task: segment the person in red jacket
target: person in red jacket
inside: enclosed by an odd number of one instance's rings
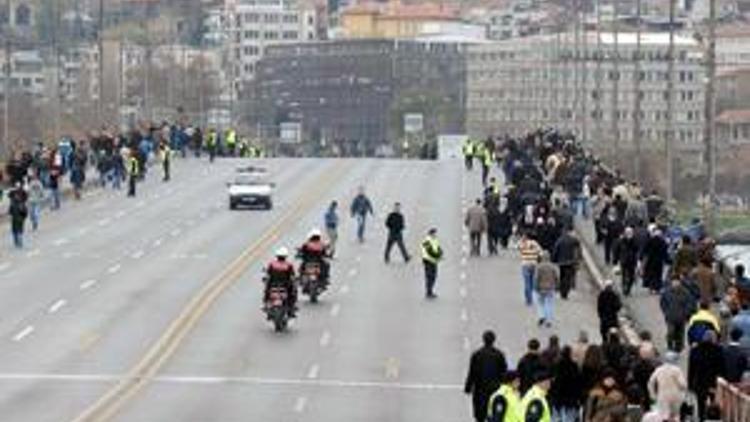
[[[275,260],[271,261],[266,268],[266,276],[264,280],[265,284],[263,304],[265,306],[269,299],[269,293],[271,288],[277,287],[281,287],[285,289],[287,293],[287,305],[290,310],[290,317],[294,318],[296,315],[297,290],[295,284],[295,273],[293,265],[287,261],[289,253],[288,248],[282,247],[277,250]]]

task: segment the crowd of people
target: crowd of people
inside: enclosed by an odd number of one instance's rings
[[[554,321],[552,303],[557,294],[565,301],[576,285],[576,273],[582,259],[582,246],[575,229],[576,217],[582,222],[593,220],[595,244],[600,245],[604,261],[620,280],[606,280],[597,298],[601,345],[590,344],[584,332],[576,344],[561,348],[557,337],[551,336],[548,348],[541,351],[538,340],[529,341],[529,350],[514,371],[508,371],[492,344],[495,335],[485,337],[485,347],[474,355],[465,390],[473,394],[477,421],[526,420],[525,397],[533,386],[540,386],[550,416],[530,420],[593,421],[641,420],[635,414],[645,414],[643,420],[668,421],[682,420],[693,409],[701,421],[717,416],[715,393],[718,377],[734,383],[742,382],[750,354],[750,281],[738,265],[734,279],[724,287],[716,273],[715,243],[698,225],[675,240],[664,201],[655,190],[645,195],[638,184],[627,182],[620,173],[608,171],[594,156],[583,149],[572,136],[552,130],[540,130],[522,137],[493,139],[482,142],[467,141],[464,151],[468,171],[477,159],[484,169],[495,164],[503,170],[506,183],[504,187],[483,170],[484,196],[468,209],[465,222],[471,235],[471,255],[481,255],[481,237],[486,234],[489,254],[497,253],[497,245],[507,248],[514,233],[520,252],[524,303],[537,306],[540,326],[550,327]],[[620,333],[620,311],[640,280],[645,290],[659,297],[667,328],[667,350],[659,355],[648,332],[642,332],[638,348],[623,344]],[[515,390],[518,411],[509,417],[493,418],[493,393],[507,403]],[[685,341],[690,347],[685,360],[681,360]],[[494,364],[473,363],[475,359],[495,360]],[[686,377],[680,362],[688,362]]]
[[[204,137],[202,128],[181,124],[165,122],[161,124],[148,125],[125,132],[104,130],[90,132],[86,138],[78,141],[66,137],[53,145],[38,143],[28,150],[15,150],[0,173],[0,181],[6,187],[13,245],[17,248],[23,248],[26,222],[30,219],[32,231],[38,229],[43,208],[48,205],[52,211],[60,209],[63,196],[62,186],[65,180],[69,180],[71,195],[76,200],[81,200],[84,187],[87,183],[120,190],[123,183],[127,181],[127,196],[135,197],[137,184],[145,179],[152,163],[158,163],[161,169],[162,181],[170,181],[172,159],[175,151],[185,158],[190,150],[198,158],[207,153],[211,161],[217,156],[236,157],[264,157],[263,149],[241,137],[232,129],[221,132],[210,128]],[[0,189],[0,199],[4,195]]]

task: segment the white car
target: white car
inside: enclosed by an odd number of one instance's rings
[[[235,177],[235,179],[227,184],[229,197],[229,208],[233,210],[240,207],[259,208],[269,210],[273,208],[272,194],[275,184],[268,181],[266,172],[257,173],[255,172],[240,172]]]

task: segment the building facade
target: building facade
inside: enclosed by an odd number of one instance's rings
[[[283,122],[297,122],[301,124],[304,140],[315,143],[338,142],[356,144],[359,149],[370,152],[382,145],[399,145],[404,135],[404,115],[409,114],[421,114],[424,119],[424,137],[429,138],[440,133],[462,133],[464,129],[465,61],[465,46],[461,44],[387,40],[344,40],[298,44],[270,47],[260,63],[254,93],[258,101],[258,121],[254,123],[264,137],[276,137]]]
[[[609,147],[616,137],[620,147],[632,149],[635,139],[636,94],[640,97],[640,140],[643,149],[663,150],[668,128],[668,34],[643,34],[641,40],[641,60],[637,71],[635,34],[619,34],[616,46],[612,34],[604,33],[598,41],[596,34],[588,33],[577,47],[571,34],[538,36],[471,46],[467,61],[468,74],[467,127],[472,136],[486,136],[505,133],[523,133],[535,127],[553,125],[576,132],[592,145]],[[696,153],[702,149],[704,110],[704,71],[700,46],[693,39],[678,37],[676,41],[676,62],[674,70],[674,136],[681,150]]]
[[[441,4],[402,4],[396,0],[386,4],[374,3],[367,3],[351,7],[340,13],[341,38],[412,38],[424,34],[426,30],[425,26],[445,22],[462,23],[458,8]]]

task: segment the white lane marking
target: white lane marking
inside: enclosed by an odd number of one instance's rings
[[[359,261],[360,263],[362,259],[361,255],[358,255],[355,260],[355,261],[359,263]]]
[[[294,407],[294,411],[297,413],[303,413],[306,407],[307,402],[307,398],[305,397],[298,397],[295,403]]]
[[[35,329],[33,326],[29,325],[15,335],[13,338],[14,341],[18,342],[22,340],[26,337],[33,333]]]
[[[141,208],[145,206],[146,205],[145,201],[140,201],[135,205],[137,208]]]
[[[466,272],[462,272],[460,275],[460,279],[462,280],[466,280],[467,276]]]
[[[68,303],[65,299],[60,299],[57,301],[48,308],[48,313],[53,314],[57,312]]]
[[[154,199],[158,199],[162,196],[158,193],[155,193],[153,196]]]
[[[170,235],[174,237],[178,236],[181,232],[181,229],[178,228],[174,228],[170,233]]]
[[[99,226],[103,227],[108,225],[111,223],[111,219],[110,218],[107,218],[100,220],[98,223]]]
[[[340,287],[340,293],[342,294],[346,294],[350,291],[350,287],[346,284]]]
[[[318,364],[313,364],[310,368],[307,374],[307,378],[310,379],[317,379],[319,375],[320,367]]]
[[[80,237],[81,236],[86,235],[91,229],[87,227],[86,227],[79,229],[78,233]]]
[[[52,243],[56,246],[61,246],[66,244],[70,242],[69,239],[65,238],[60,238],[56,240]]]
[[[330,312],[331,317],[336,317],[340,314],[341,305],[337,303],[333,305]]]
[[[320,339],[320,346],[322,347],[326,347],[330,344],[331,338],[331,334],[329,331],[325,331],[322,335]]]
[[[468,293],[466,287],[462,287],[459,289],[459,293],[462,298],[466,298]]]
[[[122,210],[120,211],[118,211],[115,215],[116,218],[121,218],[125,216],[126,215],[126,211]]]
[[[37,248],[30,251],[26,254],[27,258],[32,258],[41,254],[41,250]]]
[[[110,274],[114,274],[120,271],[121,267],[122,267],[121,264],[114,264],[114,265],[110,267],[107,271]]]
[[[202,260],[207,259],[208,257],[208,255],[206,254],[193,254],[193,259]]]
[[[463,234],[462,237],[462,241],[464,242],[468,242],[469,238],[470,237],[466,234]]]
[[[466,266],[467,264],[467,258],[465,257],[464,256],[461,260],[461,264],[462,266]]]
[[[0,272],[4,271],[10,268],[11,264],[10,262],[3,262],[1,263],[0,264]]]
[[[92,280],[88,280],[80,284],[79,288],[81,289],[79,290],[86,290],[94,286],[98,281],[94,279],[90,279]]]
[[[184,223],[188,226],[193,226],[195,223],[195,221],[193,220],[189,220]]]
[[[312,387],[374,389],[389,390],[433,390],[456,391],[463,389],[463,384],[413,383],[370,381],[323,380],[244,377],[215,377],[193,376],[164,376],[151,378],[151,382],[170,384],[200,384],[209,385],[232,384],[259,385],[294,386],[305,386]],[[125,376],[113,374],[49,374],[27,373],[2,373],[0,377],[1,381],[41,381],[109,383],[127,380],[137,380],[137,378],[129,378]]]
[[[153,247],[158,247],[162,244],[163,240],[163,239],[160,238],[155,240],[154,241],[152,244]]]
[[[353,277],[357,275],[357,269],[353,268],[349,271],[348,275],[351,277]]]
[[[139,259],[143,257],[144,256],[144,252],[143,250],[139,250],[135,252],[130,256],[134,259]]]
[[[466,351],[470,350],[471,346],[471,343],[468,337],[464,337],[463,340],[463,349]]]
[[[469,251],[469,247],[465,245],[461,248],[463,254],[467,254]]]
[[[462,309],[460,317],[461,321],[465,321],[464,322],[468,321],[469,317],[468,312],[466,309]]]

